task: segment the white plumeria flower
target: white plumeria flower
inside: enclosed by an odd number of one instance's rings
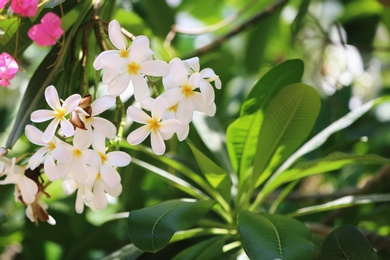
[[[73,146],[71,146],[70,157],[68,161],[58,163],[57,168],[62,179],[70,172],[74,173],[74,178],[77,183],[82,186],[86,185],[90,181],[92,177],[90,173],[91,170],[97,172],[100,161],[100,159],[97,153],[89,148],[90,144],[88,139],[85,139],[81,133],[82,129],[76,129],[75,134],[73,138]]]
[[[197,57],[193,57],[184,61],[189,73],[190,74],[199,72],[204,80],[209,83],[210,82],[215,82],[215,86],[217,89],[221,89],[222,85],[221,81],[218,75],[216,75],[212,68],[205,68],[200,71],[200,67],[199,58]]]
[[[15,164],[15,158],[12,159],[12,164],[11,169],[6,172],[6,177],[5,179],[0,181],[0,185],[5,184],[16,184],[15,188],[16,194],[20,194],[24,203],[26,204],[30,204],[34,202],[35,200],[35,195],[36,195],[38,191],[38,187],[36,183],[25,175],[25,168]]]
[[[108,93],[114,96],[118,96],[124,92],[131,82],[133,86],[135,99],[139,101],[149,96],[148,85],[144,76],[163,76],[168,74],[168,66],[166,62],[158,60],[153,60],[153,53],[150,49],[149,39],[145,36],[137,36],[133,41],[130,47],[126,50],[126,42],[120,29],[120,26],[118,22],[114,20],[109,24],[109,37],[113,44],[118,50],[109,51],[105,51],[98,55],[93,65],[95,70],[104,69],[103,79],[103,83],[108,84]]]
[[[96,116],[110,108],[115,104],[115,96],[104,95],[96,99],[91,105],[91,114],[81,113],[79,115],[82,119],[85,125],[86,130],[80,132],[83,137],[89,140],[89,144],[93,143],[92,142],[93,134],[92,128],[101,134],[105,137],[112,139],[115,137],[117,130],[114,124],[106,119],[101,117]]]
[[[73,126],[66,117],[69,113],[73,111],[78,105],[82,97],[78,94],[74,94],[70,96],[61,104],[56,88],[53,86],[48,86],[45,91],[45,98],[48,104],[53,110],[42,109],[35,111],[31,114],[31,120],[34,122],[42,122],[47,121],[53,118],[52,122],[48,126],[44,132],[42,138],[43,142],[49,142],[54,135],[57,127],[60,123],[62,133],[67,137],[73,136],[74,132],[74,128]]]
[[[107,197],[106,193],[114,197],[118,197],[121,193],[122,191],[122,187],[121,183],[119,183],[114,187],[109,186],[105,181],[100,173],[98,173],[92,188],[93,197],[91,202],[88,204],[92,210],[97,211],[106,208],[108,203]]]
[[[158,155],[162,155],[165,151],[166,147],[164,141],[164,136],[170,136],[178,130],[179,130],[182,125],[180,121],[176,119],[172,119],[162,120],[163,115],[167,108],[167,99],[160,97],[153,102],[151,110],[151,117],[139,108],[134,106],[130,106],[127,110],[127,115],[133,120],[144,125],[134,131],[128,135],[127,140],[130,144],[135,145],[139,144],[147,138],[150,133],[151,139],[151,146],[154,153]]]
[[[39,166],[43,158],[44,164],[44,170],[48,180],[53,181],[61,178],[56,166],[55,160],[62,162],[68,161],[70,157],[70,152],[65,146],[66,144],[61,140],[55,136],[48,142],[43,142],[43,132],[34,126],[28,124],[25,129],[25,133],[28,139],[33,143],[42,147],[37,150],[30,158],[28,164],[29,168],[32,170]]]
[[[124,152],[120,151],[116,151],[110,152],[106,154],[105,137],[97,132],[95,132],[93,141],[92,146],[95,151],[99,154],[101,161],[99,169],[99,173],[104,182],[110,187],[113,188],[117,187],[121,180],[121,178],[115,167],[123,167],[129,164],[131,160],[130,156]]]
[[[144,76],[164,76],[168,74],[169,68],[166,62],[159,60],[153,60],[150,54],[151,50],[149,48],[149,39],[145,36],[137,36],[134,40],[130,48],[130,53],[125,65],[118,76],[108,84],[108,93],[115,96],[122,94],[124,92],[131,82],[133,87],[134,96],[137,101],[140,101],[149,96],[149,90],[147,82]]]
[[[194,111],[199,111],[211,116],[215,115],[216,107],[212,96],[205,96],[208,94],[195,91],[199,86],[203,76],[199,73],[193,73],[188,77],[187,70],[183,62],[177,58],[173,58],[170,63],[170,71],[169,75],[163,78],[163,83],[166,90],[161,96],[165,97],[169,102],[169,108],[175,107],[176,113],[176,118],[183,122],[184,124],[188,124],[192,119]]]
[[[76,182],[74,178],[67,178],[63,181],[62,186],[65,193],[65,194],[69,195],[76,191],[77,190],[76,200],[75,205],[75,209],[77,213],[81,214],[84,210],[84,205],[87,204],[91,203],[93,199],[92,186],[94,180],[92,177],[89,182],[84,185],[80,185],[80,184]],[[95,171],[89,173],[92,175],[96,175]],[[87,170],[89,171],[91,168],[90,166]]]
[[[108,30],[108,35],[111,42],[117,50],[108,50],[101,53],[95,60],[93,64],[95,70],[99,70],[103,68],[106,69],[110,69],[114,72],[118,70],[125,61],[128,56],[129,58],[130,48],[126,48],[127,44],[125,37],[121,32],[121,26],[117,20],[114,20],[109,23]],[[112,63],[109,61],[113,59],[118,62],[115,67],[111,68]]]

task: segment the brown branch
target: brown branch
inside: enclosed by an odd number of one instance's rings
[[[286,5],[288,1],[289,0],[278,0],[275,4],[263,10],[245,22],[238,26],[232,29],[231,31],[224,35],[218,38],[209,44],[203,47],[198,49],[193,53],[187,56],[189,57],[200,56],[216,48],[232,37],[244,31],[260,21],[268,17],[276,11],[280,9]]]

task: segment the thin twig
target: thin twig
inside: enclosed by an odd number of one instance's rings
[[[287,4],[288,0],[279,0],[273,5],[265,9],[258,13],[248,20],[240,25],[232,29],[231,31],[224,35],[218,38],[209,44],[201,48],[200,48],[190,55],[187,56],[189,57],[200,56],[211,51],[212,50],[216,48],[232,37],[244,31],[260,21],[268,17],[280,9]]]

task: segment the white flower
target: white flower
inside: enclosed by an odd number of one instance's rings
[[[114,197],[118,197],[121,193],[122,191],[122,187],[121,183],[119,183],[114,187],[109,186],[104,180],[102,174],[98,173],[92,188],[93,197],[91,202],[89,204],[90,208],[95,211],[103,209],[107,207],[107,197],[106,193],[107,193]]]
[[[84,111],[83,108],[79,108],[84,112],[78,114],[85,126],[85,130],[79,133],[84,136],[82,137],[90,140],[86,143],[92,144],[93,133],[92,128],[101,134],[105,137],[111,139],[115,137],[117,131],[115,125],[111,122],[104,118],[96,116],[112,107],[115,103],[115,97],[106,95],[98,98],[92,103],[90,107],[91,113],[89,114]]]
[[[131,160],[130,156],[124,152],[120,151],[116,151],[110,152],[106,154],[105,137],[97,132],[95,132],[93,141],[92,145],[94,150],[99,154],[101,161],[99,169],[99,173],[104,181],[109,187],[113,188],[117,187],[121,180],[119,173],[116,171],[115,167],[121,167],[125,166],[129,164]]]
[[[175,109],[176,118],[180,120],[184,124],[188,124],[192,119],[194,111],[199,111],[211,116],[215,115],[216,107],[212,96],[207,96],[207,92],[204,93],[196,91],[202,80],[202,75],[199,73],[193,73],[188,77],[187,70],[183,62],[180,59],[176,58],[170,61],[170,71],[169,75],[163,78],[163,83],[166,90],[161,96],[166,98],[169,102],[169,107]]]
[[[33,143],[42,147],[37,150],[30,158],[28,163],[29,169],[33,170],[38,167],[44,157],[44,169],[48,180],[52,181],[56,180],[60,178],[59,172],[56,167],[55,160],[62,162],[66,162],[70,158],[70,154],[69,150],[65,146],[66,144],[58,138],[54,136],[49,142],[43,142],[43,133],[36,127],[31,125],[27,125],[25,129],[25,133],[28,139]]]
[[[62,133],[67,137],[74,135],[74,128],[72,124],[66,118],[67,115],[75,109],[78,105],[82,97],[78,94],[74,94],[70,96],[61,104],[57,91],[54,86],[48,86],[45,91],[45,99],[49,105],[53,110],[42,109],[35,111],[31,114],[31,120],[34,122],[43,122],[54,118],[43,133],[42,140],[45,142],[49,142],[55,134],[56,127],[60,124]]]
[[[221,89],[222,85],[221,81],[218,75],[216,75],[214,71],[210,68],[205,68],[200,71],[199,57],[194,57],[183,61],[185,64],[188,70],[189,75],[190,74],[199,72],[202,76],[202,77],[207,83],[211,82],[215,82],[215,86],[217,89]]]
[[[167,99],[160,97],[153,102],[151,110],[151,117],[139,108],[134,106],[130,106],[127,111],[128,116],[133,120],[144,125],[134,131],[128,135],[127,140],[130,144],[135,145],[140,143],[146,139],[150,133],[151,139],[151,146],[154,153],[158,155],[162,155],[165,151],[166,147],[164,142],[163,137],[170,136],[175,132],[181,127],[181,122],[176,119],[172,119],[162,120],[163,115],[167,108]]]
[[[144,76],[165,76],[168,72],[168,66],[166,62],[158,60],[153,60],[153,53],[148,46],[150,46],[149,39],[145,36],[139,36],[135,38],[130,47],[126,50],[126,41],[121,31],[119,23],[114,20],[109,24],[109,37],[113,44],[118,50],[113,50],[105,51],[98,55],[93,65],[95,70],[104,69],[103,79],[103,83],[108,84],[108,93],[111,95],[118,96],[124,92],[131,82],[133,84],[135,100],[140,101],[148,96],[148,86]]]
[[[75,134],[73,140],[73,146],[71,146],[70,159],[64,162],[60,162],[57,164],[57,168],[61,177],[65,177],[69,172],[73,172],[75,181],[81,186],[85,186],[91,180],[91,176],[90,171],[94,171],[97,172],[100,161],[98,154],[94,150],[88,149],[90,144],[88,139],[83,138],[81,131],[85,131],[80,129],[76,129]]]
[[[80,214],[83,212],[85,204],[89,204],[93,199],[92,187],[92,183],[94,180],[92,177],[89,182],[84,185],[81,185],[76,182],[74,178],[67,178],[63,181],[62,186],[65,193],[65,194],[69,195],[73,193],[73,192],[77,190],[76,200],[75,204],[75,208],[76,212]],[[94,171],[89,174],[94,175],[97,173]],[[88,171],[92,168],[90,167],[86,170]]]
[[[25,175],[25,168],[15,164],[15,158],[13,158],[12,161],[12,165],[10,170],[6,172],[6,177],[5,179],[0,181],[0,185],[3,184],[15,184],[16,186],[15,188],[18,195],[20,193],[22,200],[25,204],[30,204],[34,202],[35,200],[35,195],[36,195],[38,191],[38,187],[36,183]]]

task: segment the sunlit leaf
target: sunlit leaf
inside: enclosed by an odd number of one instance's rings
[[[303,162],[298,164],[291,169],[286,171],[281,174],[275,176],[275,178],[271,177],[270,179],[262,189],[259,196],[265,197],[273,191],[278,187],[285,183],[303,178],[309,176],[322,173],[341,169],[345,166],[350,165],[377,164],[390,164],[390,160],[380,156],[376,155],[353,155],[336,152],[322,159],[317,160],[308,162]]]
[[[343,197],[323,204],[302,208],[292,213],[287,215],[294,217],[299,216],[316,213],[326,211],[349,207],[357,205],[374,203],[381,202],[386,202],[390,201],[390,194],[372,194],[368,195],[352,195]]]
[[[319,259],[322,260],[334,259],[335,260],[362,260],[366,259],[375,260],[379,260],[381,259],[374,250],[365,236],[355,227],[351,225],[346,225],[337,228],[328,235],[324,241],[322,246],[321,255]]]
[[[312,259],[314,250],[311,233],[307,227],[302,223],[294,219],[284,216],[265,213],[259,213],[244,211],[239,214],[239,231],[241,235],[244,249],[250,259]]]
[[[276,166],[277,166],[291,155],[306,139],[314,125],[320,109],[320,99],[316,90],[309,86],[299,83],[285,86],[278,94],[271,103],[267,109],[257,145],[254,163],[254,180],[257,186],[269,177]]]
[[[157,252],[166,246],[174,233],[177,231],[189,228],[195,225],[211,208],[216,203],[213,201],[175,200],[170,200],[159,204],[138,210],[131,211],[129,215],[128,224],[128,230],[130,241],[140,249],[149,252]]]
[[[266,73],[255,85],[248,96],[241,109],[241,116],[237,119],[228,127],[226,135],[228,152],[234,170],[239,174],[240,178],[244,175],[252,164],[254,155],[256,151],[256,146],[260,129],[264,118],[264,112],[268,105],[276,94],[285,86],[294,83],[299,82],[303,73],[303,62],[300,60],[288,60],[276,66]]]

